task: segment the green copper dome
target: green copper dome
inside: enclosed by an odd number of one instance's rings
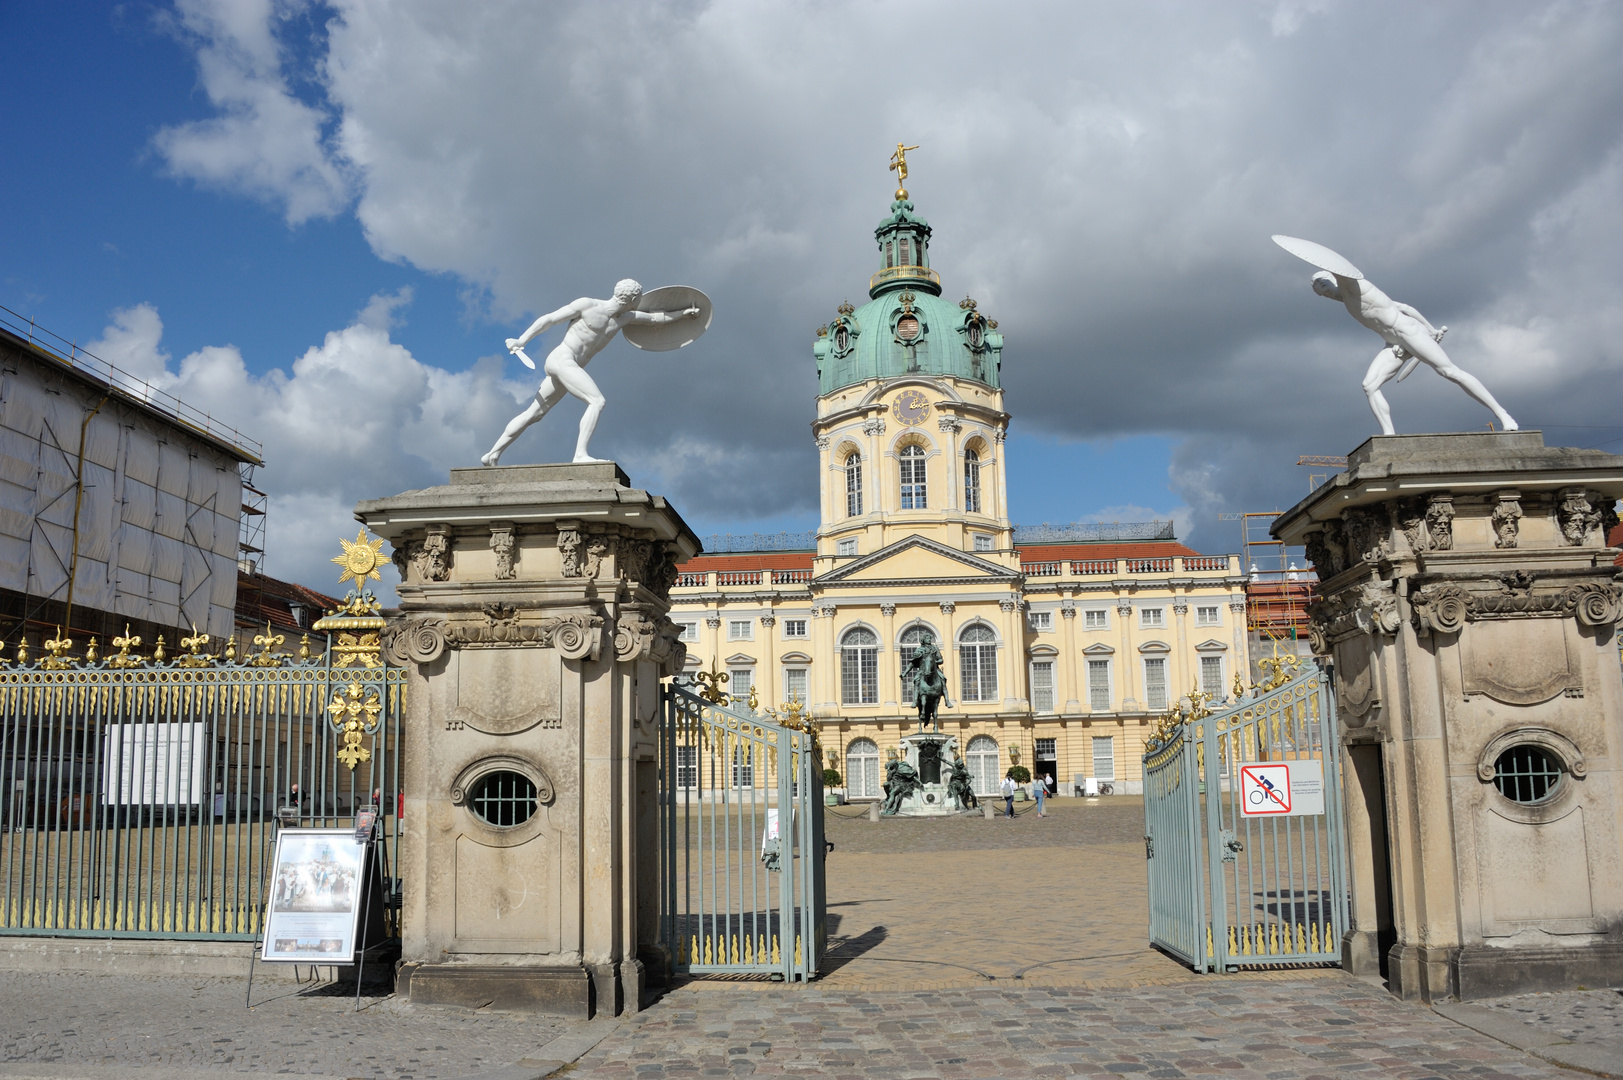
[[[881,256],[880,268],[870,281],[870,301],[858,309],[842,303],[835,321],[820,329],[813,351],[817,359],[821,395],[862,381],[921,373],[973,379],[998,388],[1002,338],[993,322],[978,312],[976,302],[968,298],[958,303],[942,300],[939,274],[929,266],[930,227],[908,199],[899,199],[891,204],[891,214],[874,230]]]

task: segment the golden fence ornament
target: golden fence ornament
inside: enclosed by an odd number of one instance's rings
[[[358,682],[353,682],[335,692],[327,709],[334,727],[341,735],[343,744],[336,754],[337,758],[353,772],[360,763],[370,759],[371,751],[362,745],[364,735],[375,733],[382,710],[382,703],[377,692],[363,687]]]
[[[730,696],[722,688],[730,681],[730,674],[719,669],[719,662],[713,658],[710,671],[701,670],[694,675],[694,681],[701,687],[697,695],[711,704],[726,704]]]

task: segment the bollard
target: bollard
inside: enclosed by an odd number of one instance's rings
[[[870,803],[868,809],[868,814],[867,819],[871,822],[878,822],[880,819],[880,803]]]
[[[991,802],[982,802],[981,807],[985,820],[993,820],[997,815],[994,807]]]

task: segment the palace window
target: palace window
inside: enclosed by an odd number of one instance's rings
[[[1093,776],[1100,780],[1115,780],[1115,771],[1113,737],[1108,736],[1102,737],[1094,736],[1092,740],[1093,762]]]
[[[1218,606],[1196,606],[1196,626],[1218,626],[1220,623]]]
[[[895,262],[894,241],[887,241],[885,245],[886,264],[887,268],[893,267],[897,264]]]
[[[1201,691],[1210,695],[1213,701],[1219,701],[1224,698],[1223,661],[1221,656],[1204,656],[1200,657]]]
[[[1034,711],[1044,713],[1054,711],[1054,662],[1046,661],[1032,661],[1031,668],[1031,703]],[[1053,740],[1038,740],[1039,748],[1043,741]]]
[[[999,750],[997,742],[991,736],[979,735],[970,740],[965,753],[966,765],[971,775],[972,788],[977,796],[991,796],[997,794],[1001,780]]]
[[[862,469],[860,453],[853,453],[846,459],[845,468],[847,515],[852,517],[860,516],[863,512]]]
[[[1027,613],[1030,629],[1036,632],[1051,632],[1053,628],[1053,613],[1048,611],[1032,611]]]
[[[1057,740],[1053,738],[1036,738],[1035,743],[1034,759],[1038,761],[1057,761]]]
[[[1090,659],[1088,663],[1088,688],[1090,709],[1097,711],[1109,711],[1112,703],[1110,680],[1110,661]]]
[[[973,550],[976,552],[990,552],[994,550],[994,538],[988,534],[973,534]]]
[[[878,639],[874,632],[864,627],[854,627],[844,635],[841,642],[841,704],[854,705],[878,703],[877,673]]]
[[[988,627],[976,624],[965,628],[959,636],[959,645],[961,680],[961,700],[968,702],[997,700],[997,647],[993,631]]]
[[[808,638],[807,620],[803,619],[785,619],[783,634],[784,638],[803,639]]]
[[[1165,610],[1161,608],[1142,608],[1140,612],[1140,622],[1141,628],[1161,628],[1165,626]]]
[[[807,669],[803,667],[789,667],[784,669],[784,688],[785,700],[805,703],[807,699],[807,690],[808,684]]]
[[[698,641],[698,623],[695,621],[682,621],[677,624],[680,629],[679,640],[685,642]]]
[[[1084,610],[1083,615],[1083,621],[1084,629],[1091,630],[1103,630],[1108,628],[1107,613],[1103,608],[1094,610]]]
[[[735,788],[742,788],[753,787],[754,745],[735,746],[732,753],[732,767],[731,786]]]
[[[901,491],[901,509],[923,509],[927,506],[926,485],[925,451],[917,445],[910,445],[903,448],[900,453]]]
[[[1168,691],[1166,661],[1165,657],[1152,657],[1143,659],[1146,706],[1153,711],[1166,710],[1168,703]]]
[[[747,619],[728,620],[728,641],[744,641],[753,640],[753,622]]]
[[[846,774],[844,778],[848,797],[854,799],[877,799],[882,797],[880,782],[881,769],[879,748],[873,740],[864,737],[853,740],[848,746],[846,754]]]
[[[697,787],[699,774],[698,761],[698,748],[694,746],[676,746],[676,783],[678,787],[691,789]]]
[[[728,689],[732,700],[735,704],[747,704],[753,681],[753,670],[747,667],[729,669]]]
[[[965,512],[980,513],[982,508],[980,473],[981,469],[978,454],[973,450],[966,450],[964,457],[964,508]]]
[[[858,554],[858,537],[849,537],[836,540],[836,556],[854,556]]]
[[[900,256],[900,264],[904,266],[912,265],[912,258],[909,238],[904,237],[899,240]]]

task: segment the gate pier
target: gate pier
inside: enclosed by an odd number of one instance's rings
[[[1348,810],[1352,928],[1342,940],[1344,964],[1358,973],[1385,973],[1395,994],[1430,1001],[1607,984],[1623,966],[1623,687],[1616,634],[1623,598],[1607,537],[1623,487],[1623,456],[1543,445],[1541,432],[1516,432],[1372,437],[1349,455],[1349,468],[1276,520],[1271,531],[1287,544],[1305,544],[1322,584],[1311,631],[1315,653],[1332,658]]]
[[[401,991],[415,1001],[522,1009],[586,1016],[639,1009],[644,983],[670,966],[660,947],[660,822],[657,803],[661,677],[680,671],[685,651],[667,614],[676,564],[698,552],[698,539],[664,499],[633,488],[618,465],[603,463],[454,469],[445,485],[358,504],[356,517],[395,547],[403,620],[385,636],[390,658],[410,667],[405,740]]]

